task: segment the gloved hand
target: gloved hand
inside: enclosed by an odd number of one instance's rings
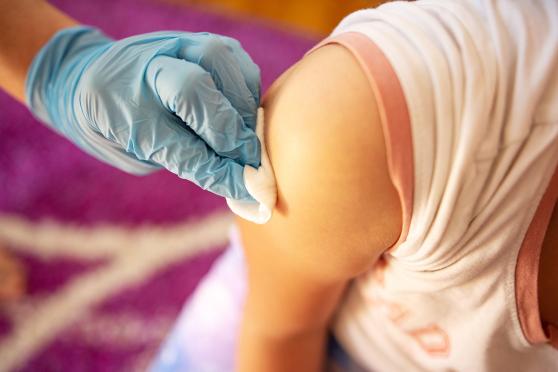
[[[26,98],[31,111],[40,119],[92,155],[123,170],[137,174],[143,174],[162,167],[215,193],[230,198],[251,200],[243,182],[243,168],[246,164],[256,167],[260,164],[260,144],[255,133],[256,115],[260,94],[260,71],[235,39],[206,33],[162,32],[139,35],[116,41],[110,39],[97,30],[89,27],[76,27],[60,31],[39,52],[29,69],[26,86]]]

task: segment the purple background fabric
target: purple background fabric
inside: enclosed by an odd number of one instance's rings
[[[171,174],[163,171],[144,177],[128,175],[101,163],[81,152],[72,144],[38,123],[26,109],[4,93],[0,93],[0,216],[13,216],[37,224],[49,219],[76,229],[105,225],[127,229],[131,233],[147,226],[171,226],[188,221],[199,221],[211,214],[225,209],[224,201],[219,197],[203,191]],[[160,313],[171,319],[176,315],[187,297],[218,254],[216,249],[187,259],[167,265],[163,269],[97,305],[77,321],[71,322],[52,340],[28,357],[17,369],[25,371],[113,371],[141,369],[155,352],[170,324],[154,327],[149,337],[116,348],[113,338],[104,342],[100,339],[91,340],[91,324],[102,324],[103,319],[118,319],[119,314],[131,314],[148,328]],[[112,37],[120,38],[135,34],[160,30],[206,31],[228,35],[238,39],[262,70],[263,90],[283,71],[299,59],[317,40],[307,35],[295,34],[258,20],[205,12],[199,9],[145,0],[99,0],[95,1],[55,0],[53,3],[81,22],[99,27]],[[80,255],[46,259],[9,242],[0,235],[0,245],[15,253],[22,261],[27,272],[28,288],[26,297],[19,303],[0,307],[0,348],[12,337],[18,325],[14,323],[14,316],[28,310],[30,319],[35,313],[31,303],[39,307],[43,302],[74,281],[109,264],[105,259],[84,260]]]

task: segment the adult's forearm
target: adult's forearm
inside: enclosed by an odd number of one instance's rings
[[[78,24],[77,22],[45,1],[39,0],[2,0],[0,4],[0,50],[0,87],[22,102],[25,101],[24,87],[28,69],[34,57],[41,48],[58,30]]]

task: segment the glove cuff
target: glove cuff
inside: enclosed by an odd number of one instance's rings
[[[75,119],[67,116],[72,115],[71,107],[75,88],[83,69],[94,57],[108,48],[112,40],[107,37],[95,28],[84,26],[63,29],[55,34],[41,49],[35,57],[28,71],[25,88],[27,106],[36,117],[56,131],[66,136],[74,139],[72,124]]]
[[[137,174],[146,174],[159,167],[131,158],[123,153],[122,149],[115,144],[89,128],[83,128],[78,125],[73,108],[75,92],[81,77],[87,66],[112,45],[114,41],[95,28],[86,26],[78,26],[64,29],[55,34],[41,49],[34,58],[28,71],[25,87],[26,104],[35,117],[60,134],[69,139],[79,147],[98,159],[112,164],[116,161],[119,168],[127,172]],[[105,156],[108,152],[112,156]]]

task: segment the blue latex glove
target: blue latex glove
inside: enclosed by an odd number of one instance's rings
[[[243,168],[246,164],[256,167],[260,164],[260,144],[255,133],[256,115],[260,94],[260,71],[235,39],[206,33],[162,32],[139,35],[116,41],[89,27],[76,27],[60,31],[39,52],[29,69],[26,86],[27,102],[32,112],[40,119],[95,157],[130,173],[143,174],[164,167],[177,175],[219,195],[237,199],[252,199],[244,187]]]

